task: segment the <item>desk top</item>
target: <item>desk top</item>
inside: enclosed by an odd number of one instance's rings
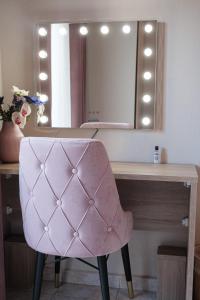
[[[198,174],[195,165],[171,164],[155,164],[143,163],[121,162],[111,162],[111,166],[115,177],[117,179],[143,180],[161,181],[180,182],[198,182]],[[14,175],[19,173],[19,163],[10,164],[4,163],[6,164],[0,164],[0,174],[4,175],[8,174],[12,174]]]
[[[195,165],[173,164],[160,164],[140,163],[118,162],[112,162],[111,164],[114,175],[116,179],[145,180],[159,181],[180,182],[198,182],[198,174]]]

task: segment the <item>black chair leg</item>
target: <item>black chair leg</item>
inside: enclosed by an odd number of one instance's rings
[[[100,282],[101,286],[102,298],[104,300],[110,300],[109,287],[108,279],[107,264],[107,260],[106,256],[99,256],[101,257],[97,257],[98,264],[99,270]]]
[[[45,254],[38,252],[37,253],[36,263],[35,274],[35,279],[33,291],[32,300],[39,300],[40,298],[42,283],[43,273],[45,261]]]
[[[61,257],[59,256],[55,256],[55,288],[59,288],[60,282],[60,261]]]
[[[129,252],[128,248],[128,244],[126,244],[121,250],[122,257],[125,273],[127,283],[128,291],[129,298],[134,298],[134,294],[132,282],[132,277],[130,263]]]

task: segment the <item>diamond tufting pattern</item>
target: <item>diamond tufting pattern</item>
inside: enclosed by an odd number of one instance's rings
[[[20,198],[22,210],[24,231],[28,245],[37,251],[48,254],[72,257],[88,257],[105,255],[118,250],[129,241],[132,229],[132,214],[129,212],[124,212],[121,207],[115,181],[113,177],[108,158],[103,144],[99,141],[89,139],[39,138],[30,137],[22,139],[20,150],[20,172],[19,176],[20,184]]]

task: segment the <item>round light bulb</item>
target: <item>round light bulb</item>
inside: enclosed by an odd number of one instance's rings
[[[107,35],[108,34],[110,30],[108,26],[106,25],[102,25],[104,26],[101,26],[100,30],[102,34]]]
[[[145,48],[144,51],[144,55],[148,57],[152,55],[153,52],[151,48]]]
[[[151,23],[150,25],[149,23],[145,25],[144,29],[146,33],[151,33],[153,31],[153,27]]]
[[[39,53],[39,57],[42,59],[46,59],[48,55],[46,51],[44,50],[40,50]]]
[[[152,76],[151,72],[147,71],[145,72],[144,72],[143,76],[145,80],[149,80],[153,77]]]
[[[59,30],[59,34],[63,36],[66,36],[67,34],[68,33],[66,28],[64,27],[60,27]]]
[[[43,81],[47,80],[48,79],[48,75],[46,73],[42,72],[39,74],[39,79]]]
[[[151,119],[148,117],[143,117],[142,120],[142,124],[145,126],[149,126],[151,122]]]
[[[85,26],[81,26],[79,30],[80,34],[83,35],[87,35],[88,33],[88,28]]]
[[[144,94],[142,98],[143,102],[148,103],[150,102],[152,98],[149,94],[145,94],[145,96]]]
[[[48,122],[48,117],[45,115],[44,115],[40,117],[40,123],[44,124]]]
[[[38,31],[39,35],[43,37],[47,36],[47,32],[46,28],[42,27],[40,27]]]
[[[122,30],[124,34],[129,34],[131,31],[131,26],[127,24],[125,24],[124,26],[123,24]]]
[[[48,100],[48,96],[45,94],[41,94],[40,96],[40,100],[43,102],[47,102]]]

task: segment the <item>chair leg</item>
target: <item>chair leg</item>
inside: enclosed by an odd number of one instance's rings
[[[37,253],[36,263],[35,272],[35,278],[33,291],[32,300],[39,300],[40,298],[42,283],[43,272],[44,268],[45,260],[45,254],[38,252]]]
[[[102,296],[102,300],[110,300],[109,287],[108,278],[107,265],[107,261],[106,256],[99,256],[101,257],[97,257],[98,264],[99,270],[100,281],[101,287]]]
[[[59,288],[60,282],[59,283],[60,277],[60,261],[61,257],[59,256],[55,256],[55,288]]]
[[[128,244],[126,244],[121,250],[122,257],[125,273],[127,283],[128,291],[129,298],[134,298],[134,292],[132,282],[132,277],[130,263],[129,253]]]

